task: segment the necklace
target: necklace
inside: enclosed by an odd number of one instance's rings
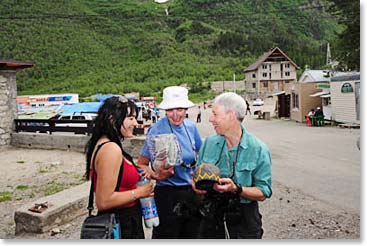
[[[238,158],[240,151],[240,143],[243,135],[243,131],[241,128],[241,133],[240,140],[237,147],[235,159],[232,163],[232,174],[230,176],[231,180],[234,177],[236,164],[237,164]],[[217,165],[221,159],[221,157],[223,153],[224,147],[226,143],[226,141],[224,140],[219,157],[215,164],[217,167]],[[226,160],[228,169],[230,172],[230,166],[227,154],[226,156]]]

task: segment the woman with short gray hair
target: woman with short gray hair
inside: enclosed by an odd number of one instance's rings
[[[237,119],[241,122],[242,122],[245,117],[246,109],[245,107],[246,103],[244,99],[242,97],[235,93],[231,92],[227,92],[218,96],[214,99],[214,103],[220,104],[224,107],[224,111],[227,112],[231,110],[235,112],[236,112]]]
[[[217,133],[207,137],[202,145],[197,162],[199,167],[204,163],[216,165],[220,170],[221,174],[219,182],[213,185],[213,189],[218,195],[214,197],[212,192],[208,192],[205,190],[199,190],[194,183],[192,188],[199,194],[205,194],[204,201],[212,202],[214,208],[222,208],[220,209],[212,209],[213,211],[202,218],[199,231],[199,238],[261,239],[263,234],[262,223],[262,217],[259,211],[258,201],[263,201],[272,196],[272,189],[271,154],[267,146],[259,139],[247,131],[241,123],[245,115],[246,107],[246,103],[242,97],[234,93],[224,93],[215,98],[212,108],[212,114],[209,119]],[[218,203],[217,196],[226,195],[222,201],[229,201],[226,203]]]

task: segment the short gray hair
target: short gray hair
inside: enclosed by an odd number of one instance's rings
[[[246,108],[246,104],[244,99],[239,95],[235,93],[231,92],[227,92],[221,94],[214,99],[214,103],[222,105],[224,108],[225,112],[231,111],[231,110],[235,112],[238,120],[242,122],[245,117]]]

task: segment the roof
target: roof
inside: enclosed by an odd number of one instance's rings
[[[80,103],[65,105],[62,106],[61,111],[62,109],[62,114],[60,115],[71,115],[75,113],[97,113],[99,109],[102,104],[102,102],[83,102],[85,103]]]
[[[324,75],[329,71],[321,70],[305,70],[302,74],[298,81],[298,82],[302,83],[317,82],[328,82],[330,81],[330,77],[325,77]]]
[[[298,69],[299,68],[283,51],[279,48],[277,47],[265,53],[257,60],[243,71],[246,72],[247,72],[256,70],[262,63],[266,61],[269,57],[279,55],[279,54],[284,57],[289,61]]]
[[[281,95],[287,93],[284,91],[279,91],[277,92],[276,92],[268,96],[269,97]]]
[[[320,91],[322,92],[317,92],[313,94],[312,94],[308,96],[314,97],[326,95],[330,94],[330,92],[328,91]]]
[[[6,60],[0,59],[0,70],[17,70],[24,69],[30,67],[31,67],[34,65],[33,62],[28,61],[24,61]]]
[[[356,80],[360,80],[360,72],[339,72],[335,74],[334,75],[331,79],[331,81],[347,81]]]

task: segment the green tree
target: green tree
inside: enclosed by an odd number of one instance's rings
[[[339,62],[347,69],[358,70],[359,72],[360,66],[360,1],[330,0],[333,4],[329,10],[336,18],[339,23],[345,26],[345,28],[339,35],[339,39],[336,45],[337,49],[336,55]]]

